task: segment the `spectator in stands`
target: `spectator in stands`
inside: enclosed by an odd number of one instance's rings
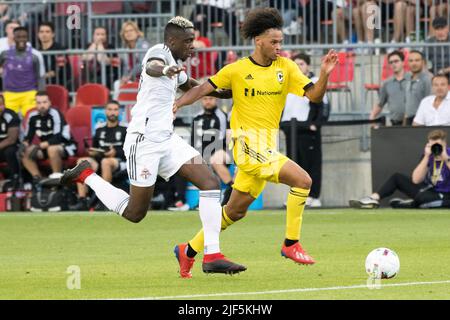
[[[0,52],[7,50],[11,47],[15,45],[14,36],[14,29],[18,28],[21,24],[16,20],[8,20],[4,23],[4,27],[5,37],[0,38]]]
[[[229,125],[226,113],[221,110],[217,105],[217,98],[206,96],[201,99],[203,109],[198,115],[193,118],[191,129],[191,145],[199,151],[207,163],[211,163],[214,170],[219,176],[223,182],[227,185],[227,189],[225,193],[228,198],[231,193],[231,187],[233,180],[228,171],[225,165],[230,163],[230,157],[226,152],[226,145],[227,129],[229,129]],[[226,198],[225,204],[228,200]],[[225,173],[226,170],[229,174]]]
[[[349,43],[346,30],[345,21],[348,17],[346,17],[347,4],[345,0],[318,0],[306,2],[306,5],[299,7],[299,14],[305,21],[307,29],[306,32],[306,38],[310,41],[319,41],[321,22],[325,20],[331,20],[335,21],[337,30],[338,41],[344,44],[348,44]],[[334,20],[334,13],[336,16],[336,20]],[[333,11],[336,9],[335,13]],[[323,42],[323,35],[322,40]]]
[[[123,43],[123,48],[133,50],[147,50],[150,46],[149,42],[144,38],[144,34],[139,28],[136,22],[132,21],[127,21],[122,24],[120,35]],[[124,53],[119,55],[121,62],[122,69],[122,73],[121,84],[127,83],[129,81],[138,81],[142,68],[141,64],[146,52],[142,52],[140,53]]]
[[[120,87],[124,84],[134,81],[138,81],[142,68],[142,62],[145,56],[146,52],[133,53],[123,53],[119,54],[121,65],[121,72],[122,76],[121,79],[114,82],[114,99],[118,99]],[[132,21],[127,21],[122,24],[120,35],[123,43],[123,48],[133,50],[147,50],[150,46],[149,42],[144,38],[144,34],[139,28],[136,22]]]
[[[450,105],[449,84],[448,77],[444,75],[435,75],[432,80],[432,88],[433,94],[423,99],[420,104],[416,115],[413,121],[413,126],[443,126],[450,125]]]
[[[217,58],[217,52],[206,51],[208,52],[198,52],[193,56],[189,59],[190,69],[190,76],[196,79],[198,79],[212,75],[216,73],[215,65]],[[197,22],[194,26],[195,37],[193,45],[197,49],[208,48],[212,46],[212,42],[206,37],[200,34],[200,27]]]
[[[426,62],[424,54],[421,51],[413,50],[409,53],[408,60],[410,71],[405,76],[408,80],[405,92],[406,92],[405,101],[406,99],[404,125],[411,125],[415,116],[422,99],[431,94],[431,75],[426,68]]]
[[[292,94],[288,94],[284,110],[281,121],[281,128],[286,137],[287,155],[299,164],[302,168],[308,172],[313,181],[311,188],[310,194],[306,201],[306,206],[317,207],[321,206],[320,196],[322,175],[321,123],[326,122],[329,116],[329,104],[326,95],[321,103],[313,103],[308,98],[299,96]],[[303,73],[315,83],[318,79],[310,69],[310,56],[301,53],[294,56],[292,59]],[[296,119],[296,131],[292,132],[292,119]],[[295,140],[295,145],[294,150],[292,147]]]
[[[410,34],[414,31],[414,26],[416,10],[416,0],[395,0],[394,5],[394,10],[393,14],[394,22],[394,33],[392,38],[391,43],[405,42],[410,43]],[[388,3],[393,1],[384,1]],[[396,50],[395,48],[391,50]]]
[[[300,1],[296,0],[269,0],[269,7],[273,7],[278,9],[282,14],[284,24],[283,27],[283,33],[287,35],[295,35],[301,33],[301,21],[299,21],[297,12],[299,11]]]
[[[117,58],[117,54],[112,54],[103,52],[106,50],[114,49],[114,47],[108,43],[107,31],[105,27],[95,27],[93,34],[93,42],[88,45],[87,50],[95,52],[87,53],[82,55],[82,59],[84,66],[84,79],[86,82],[101,83],[105,80],[105,85],[111,89],[114,81],[118,78],[118,69],[114,62],[113,58]],[[105,71],[104,75],[105,79],[102,76],[102,72],[103,66]]]
[[[20,169],[18,157],[18,146],[20,130],[20,120],[17,114],[13,111],[5,108],[3,95],[0,95],[0,162],[6,162],[13,181],[13,188],[17,185],[19,177],[19,171]]]
[[[358,44],[366,43],[371,44],[374,42],[374,33],[375,27],[371,27],[369,23],[370,17],[374,15],[379,8],[375,0],[353,0],[353,7],[352,11],[353,16],[353,20],[355,24],[355,28],[357,33]],[[371,50],[367,49],[361,51],[365,54],[368,54]],[[371,23],[376,23],[375,18]]]
[[[43,90],[36,93],[36,109],[30,112],[26,121],[26,130],[23,143],[25,147],[25,151],[22,157],[22,162],[24,166],[33,178],[33,182],[37,182],[43,177],[38,167],[38,160],[49,159],[52,172],[49,178],[58,178],[62,175],[63,159],[76,154],[77,146],[70,134],[70,129],[63,116],[56,108],[51,107],[51,103],[47,93]]]
[[[1,4],[0,5],[0,29],[3,29],[3,25],[6,21],[10,19],[8,11],[10,10],[9,6],[7,3],[3,3]]]
[[[215,27],[223,26],[224,30],[228,37],[229,41],[227,44],[236,45],[238,41],[238,34],[237,32],[239,27],[237,17],[231,9],[234,5],[235,0],[198,0],[193,10],[189,20],[199,24],[200,32],[203,35],[208,35],[208,31]],[[224,46],[227,43],[223,43]]]
[[[23,1],[13,1],[9,6],[8,15],[13,19],[17,19],[23,26],[28,25],[33,26],[39,24],[43,17],[47,8],[47,0],[38,0],[33,3],[27,3]]]
[[[428,60],[432,63],[432,68],[430,71],[434,74],[444,74],[448,76],[450,75],[450,46],[446,45],[444,46],[434,46],[426,47],[426,56]],[[425,41],[427,43],[445,43],[450,41],[449,32],[449,27],[447,22],[447,18],[443,17],[438,17],[433,20],[434,36],[430,38]]]
[[[433,22],[436,17],[448,17],[449,9],[449,4],[448,0],[423,0],[423,2],[427,2],[426,3],[429,8],[429,15],[431,22],[432,20]],[[429,32],[428,36],[432,37],[433,35],[434,37],[434,28],[432,23],[430,23],[429,26]]]
[[[0,65],[3,69],[3,74],[4,96],[7,107],[13,110],[17,113],[21,112],[24,117],[28,111],[35,106],[35,97],[37,90],[43,89],[45,85],[44,78],[45,74],[45,70],[41,65],[38,57],[35,53],[36,51],[27,45],[28,37],[28,32],[26,28],[22,27],[17,27],[14,31],[15,46],[6,51],[3,51],[0,55]]]
[[[404,54],[400,51],[395,51],[388,54],[388,62],[392,68],[393,72],[393,76],[385,81],[382,85],[380,90],[379,101],[373,108],[369,117],[370,120],[374,120],[381,112],[384,106],[387,104],[390,112],[390,118],[392,125],[396,126],[404,124],[403,123],[405,112],[405,92],[408,80],[405,78],[404,65]]]
[[[45,77],[47,84],[59,84],[67,87],[71,77],[71,70],[69,61],[65,55],[60,54],[58,55],[46,55],[44,59],[46,72]],[[41,52],[50,51],[59,51],[68,49],[54,41],[55,37],[55,28],[53,22],[43,22],[39,25],[38,34],[39,43],[38,47]]]
[[[112,182],[114,173],[122,170],[126,170],[126,163],[123,148],[127,127],[119,123],[120,104],[116,101],[112,100],[105,105],[105,112],[107,120],[105,124],[97,128],[94,135],[92,147],[88,151],[89,157],[78,159],[78,163],[84,160],[88,160],[96,172],[100,169],[102,178],[109,182]],[[77,185],[79,201],[75,207],[69,208],[72,210],[89,210],[87,198],[88,189],[86,185],[79,183]]]
[[[395,198],[390,201],[390,205],[395,208],[410,208],[419,207],[423,208],[440,207],[450,207],[450,150],[447,146],[446,138],[447,134],[442,130],[433,130],[428,135],[428,140],[425,146],[423,155],[421,160],[412,173],[411,177],[398,173],[393,174],[382,186],[378,191],[369,196],[356,200],[350,200],[350,207],[373,209],[379,207],[380,200],[389,197],[397,190],[399,190],[410,198],[406,200]]]

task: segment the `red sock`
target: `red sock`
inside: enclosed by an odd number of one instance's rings
[[[224,255],[219,252],[220,253],[209,254],[205,254],[203,260],[203,262],[208,263],[212,262],[219,259],[223,259],[225,258]]]
[[[76,182],[84,183],[85,179],[92,174],[95,173],[91,168],[86,168],[88,169],[83,170],[79,176],[76,180]]]

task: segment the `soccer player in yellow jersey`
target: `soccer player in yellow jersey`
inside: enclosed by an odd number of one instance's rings
[[[189,90],[175,102],[173,111],[193,103],[202,97],[217,89],[232,89],[233,104],[231,123],[234,159],[238,168],[230,199],[222,210],[222,230],[244,217],[250,204],[256,199],[263,190],[267,181],[286,184],[291,188],[287,198],[287,215],[285,239],[281,249],[281,255],[301,264],[312,264],[316,262],[302,248],[299,242],[303,211],[312,181],[307,172],[294,162],[277,151],[276,139],[280,120],[287,94],[291,93],[306,97],[315,102],[320,102],[324,96],[329,75],[337,63],[337,54],[332,50],[323,58],[319,80],[314,84],[302,73],[294,62],[289,59],[280,57],[281,46],[283,38],[282,30],[283,22],[280,13],[275,8],[257,8],[249,12],[242,26],[243,37],[254,39],[255,49],[251,56],[243,58],[223,68],[206,82]],[[189,274],[194,262],[194,256],[203,249],[203,233],[201,230],[189,243],[177,245],[175,249],[183,253],[178,256],[180,267],[180,274]]]

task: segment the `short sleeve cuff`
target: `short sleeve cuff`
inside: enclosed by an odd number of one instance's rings
[[[218,87],[211,79],[210,77],[208,80],[208,81],[214,88],[215,89],[219,88]]]
[[[305,92],[315,84],[312,82],[310,82],[304,86],[303,89]]]

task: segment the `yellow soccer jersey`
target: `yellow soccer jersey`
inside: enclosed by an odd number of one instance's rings
[[[292,93],[301,96],[303,96],[306,89],[313,85],[310,79],[303,74],[292,60],[282,57],[280,57],[269,66],[263,66],[259,65],[250,57],[245,57],[223,68],[215,75],[208,80],[215,88],[226,89],[231,89],[233,98],[233,109],[231,115],[231,128],[235,137],[239,130],[249,131],[262,129],[269,130],[278,129],[281,116],[285,103],[287,94]]]

